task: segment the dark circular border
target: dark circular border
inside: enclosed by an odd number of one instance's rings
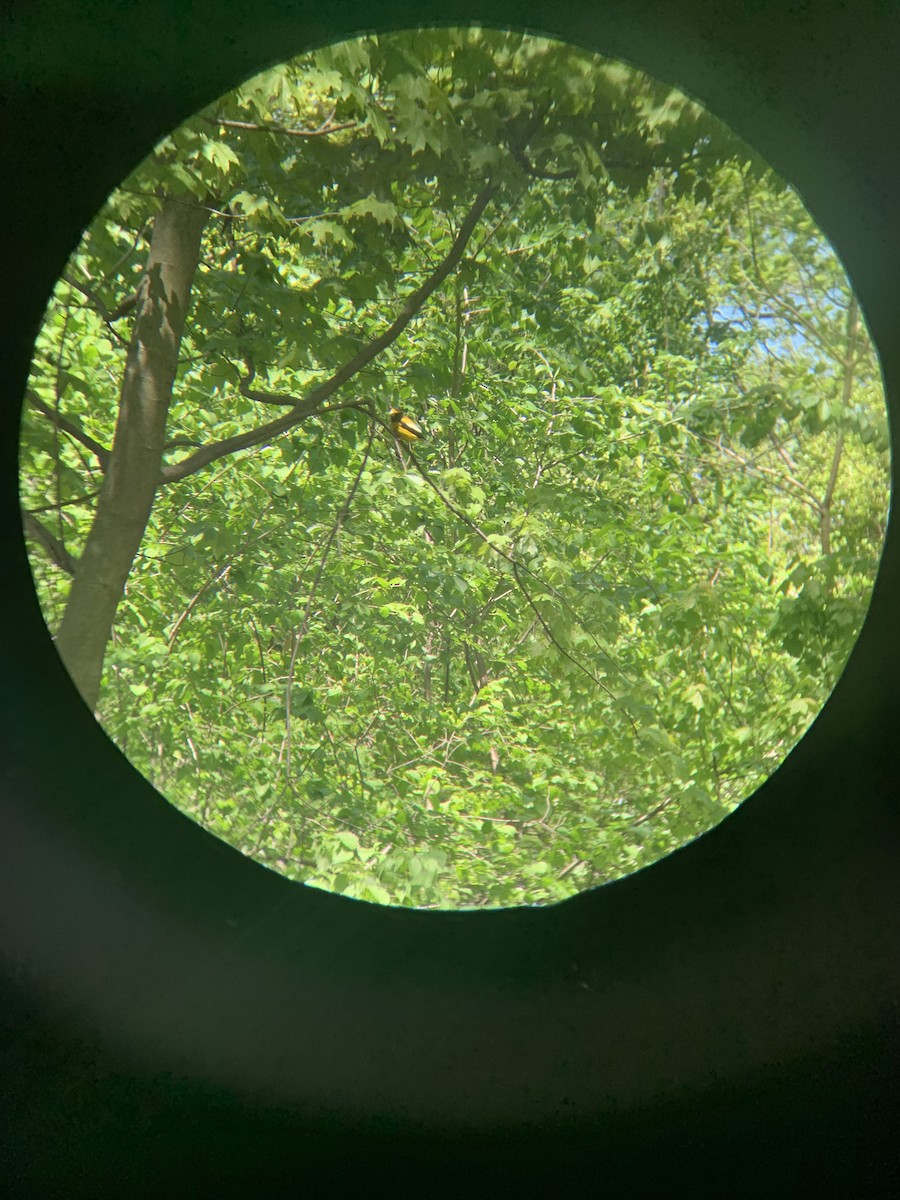
[[[900,35],[893,5],[673,0],[466,2],[314,5],[306,0],[146,0],[138,6],[103,0],[12,4],[1,19],[5,160],[2,492],[4,541],[0,875],[2,1085],[9,1142],[0,1162],[8,1195],[201,1195],[307,1186],[321,1175],[339,1186],[435,1187],[452,1178],[474,1190],[629,1186],[630,1192],[795,1195],[818,1182],[830,1194],[869,1194],[900,1174],[897,1145],[898,988],[898,593],[900,557],[892,525],[869,617],[849,666],[820,718],[779,771],[721,827],[644,872],[551,909],[439,914],[377,908],[293,885],[222,845],[161,800],[106,739],[78,699],[50,644],[33,592],[16,509],[17,412],[37,325],[60,266],[108,192],[170,127],[236,82],[304,47],[370,29],[477,20],[554,34],[621,58],[682,86],[753,144],[796,187],[846,263],[880,353],[896,434],[900,331],[896,164],[900,163]]]

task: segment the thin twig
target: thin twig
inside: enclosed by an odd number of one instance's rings
[[[325,136],[350,128],[357,128],[360,124],[355,121],[346,122],[333,125],[327,122],[318,128],[310,130],[291,127],[268,122],[251,122],[220,118],[206,118],[207,123],[214,126],[250,132],[258,132],[273,133],[302,138],[313,138]]]

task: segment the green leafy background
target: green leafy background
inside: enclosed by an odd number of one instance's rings
[[[376,902],[440,908],[551,902],[643,867],[714,826],[767,777],[802,735],[835,684],[863,622],[885,532],[889,473],[885,408],[877,364],[843,269],[796,194],[718,123],[675,90],[574,48],[521,35],[469,28],[374,37],[321,50],[251,79],[174,132],[108,201],[63,272],[37,341],[21,439],[21,493],[36,585],[51,632],[59,626],[77,557],[92,523],[106,449],[113,445],[134,297],[161,197],[178,190],[210,208],[174,390],[164,467],[281,413],[240,390],[252,366],[255,389],[297,401],[379,334],[447,253],[486,178],[498,187],[459,263],[397,338],[320,409],[278,438],[161,483],[107,651],[98,715],[109,735],[172,803],[243,852],[300,881]],[[396,447],[384,424],[391,405],[413,413],[428,433],[412,450]],[[515,134],[537,112],[543,121],[522,155],[509,151]]]

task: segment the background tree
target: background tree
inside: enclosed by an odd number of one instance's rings
[[[43,605],[71,674],[114,738],[159,787],[209,828],[295,877],[378,900],[442,906],[554,899],[633,869],[699,834],[748,794],[799,737],[834,682],[862,621],[884,529],[887,439],[876,364],[843,272],[800,203],[745,147],[679,93],[572,48],[521,35],[467,29],[370,38],[306,56],[248,82],[176,131],[111,199],[66,269],[39,337],[22,441],[23,503]],[[385,424],[392,405],[421,416],[431,437],[413,449],[396,447]]]

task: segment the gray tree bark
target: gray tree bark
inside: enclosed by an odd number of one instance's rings
[[[98,699],[105,652],[124,587],[147,524],[160,478],[167,420],[193,278],[196,271],[206,213],[191,196],[167,197],[155,219],[147,263],[138,292],[135,321],[127,356],[113,446],[90,532],[80,558],[56,641],[57,650],[86,703],[94,710]]]

